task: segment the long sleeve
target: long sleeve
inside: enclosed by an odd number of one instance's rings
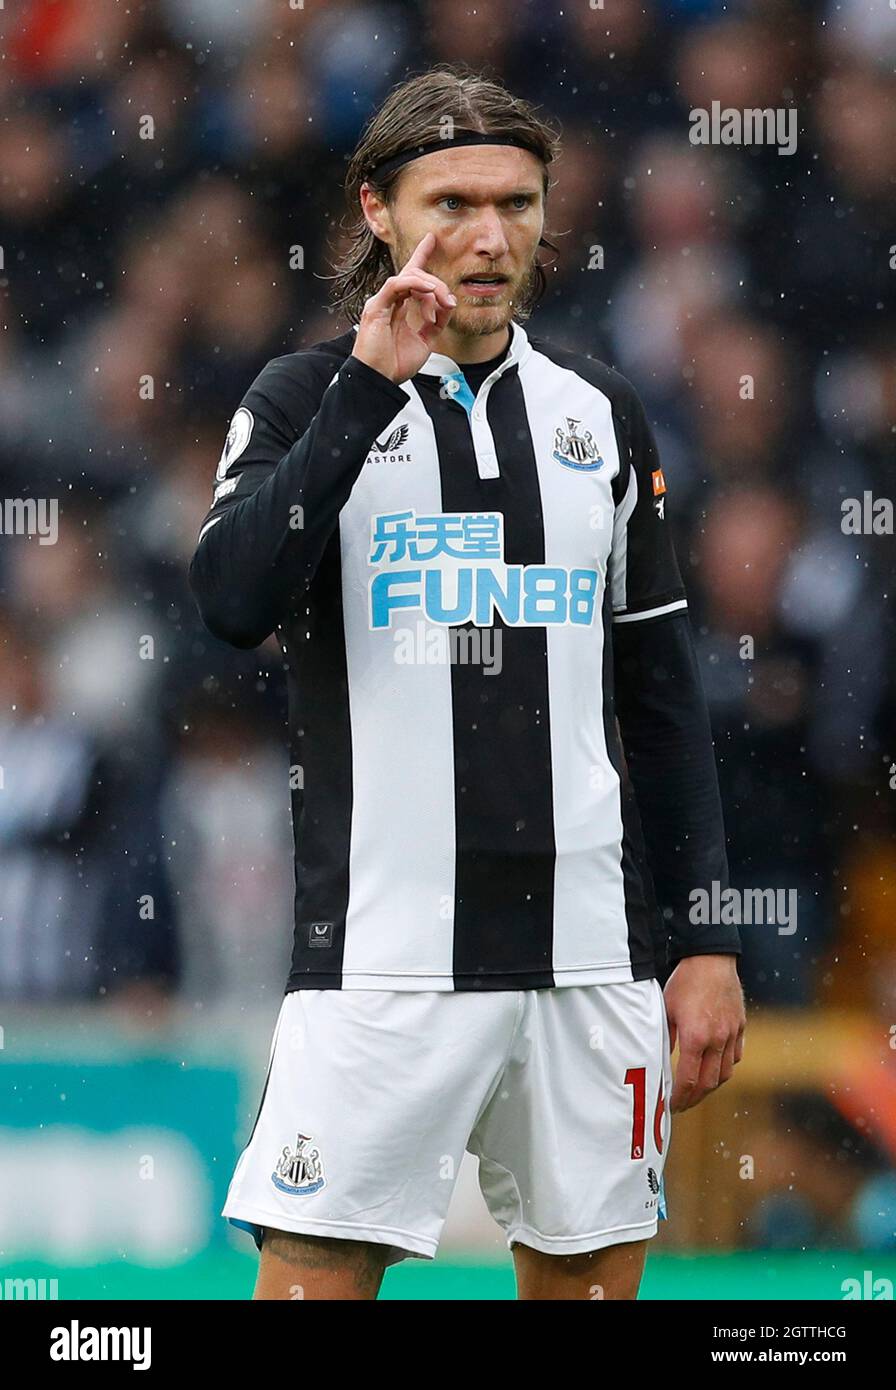
[[[722,811],[707,708],[686,612],[677,612],[650,622],[616,626],[614,630],[614,658],[617,712],[628,769],[639,813],[652,877],[669,944],[669,964],[693,954],[740,952],[740,940],[736,927],[720,922],[702,924],[694,904],[713,902],[713,882],[723,891],[729,884]],[[691,897],[696,890],[708,896],[699,900]]]
[[[639,400],[629,386],[618,405],[617,428],[622,464],[616,486],[616,512],[611,567],[615,704],[628,770],[639,813],[649,865],[666,936],[669,967],[687,955],[741,952],[737,926],[720,921],[706,923],[703,907],[729,886],[723,819],[707,705],[698,668],[684,590],[666,518],[667,489],[652,433]]]
[[[353,355],[346,358],[333,379],[332,358],[322,363],[311,354],[296,354],[270,361],[247,392],[233,419],[217,472],[213,504],[203,524],[189,570],[190,585],[204,623],[214,635],[236,647],[251,648],[262,642],[282,620],[292,600],[312,579],[373,442],[406,403],[409,393]]]

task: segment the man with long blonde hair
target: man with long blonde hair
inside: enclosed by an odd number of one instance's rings
[[[520,1298],[634,1298],[662,1207],[671,1111],[695,1104],[729,1077],[741,1053],[744,1018],[734,927],[692,922],[688,897],[728,878],[710,730],[666,514],[667,486],[643,409],[630,383],[603,363],[528,336],[524,327],[546,283],[539,256],[557,132],[497,82],[443,65],[397,86],[366,126],[347,173],[354,222],[333,293],[352,325],[343,335],[267,363],[235,412],[189,574],[206,626],[235,647],[253,647],[275,631],[287,657],[296,859],[295,949],[259,1112],[234,1174],[223,1214],[252,1233],[262,1253],[256,1298],[376,1298],[386,1266],[408,1256],[434,1257],[463,1151],[477,1155],[481,1190],[513,1253]],[[449,637],[490,637],[492,661],[444,659]],[[671,1049],[681,1048],[673,1087]]]

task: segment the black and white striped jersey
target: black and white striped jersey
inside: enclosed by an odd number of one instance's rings
[[[288,987],[441,990],[532,988],[639,980],[661,973],[660,942],[669,943],[668,963],[686,954],[740,949],[734,928],[691,926],[687,893],[728,875],[710,734],[688,626],[685,595],[665,517],[666,486],[644,410],[627,380],[596,360],[539,341],[514,322],[508,351],[474,392],[456,361],[434,352],[415,377],[399,386],[352,355],[356,330],[266,364],[233,417],[190,571],[193,592],[210,632],[239,647],[252,647],[276,630],[287,659],[296,865],[295,942]]]

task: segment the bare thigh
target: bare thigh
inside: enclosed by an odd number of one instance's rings
[[[390,1248],[386,1245],[345,1239],[325,1238],[265,1228],[254,1300],[376,1300],[381,1285]]]
[[[518,1298],[529,1300],[614,1299],[632,1300],[637,1297],[646,1258],[647,1240],[623,1243],[595,1251],[574,1255],[547,1254],[517,1242],[512,1247],[516,1276]]]

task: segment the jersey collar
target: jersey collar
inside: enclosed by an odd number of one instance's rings
[[[510,321],[511,339],[507,354],[492,374],[497,377],[514,364],[521,366],[532,352],[526,333],[520,324]],[[445,354],[432,353],[420,369],[418,374],[440,377],[451,376],[462,372],[462,366]],[[354,332],[358,331],[357,323],[353,328]]]
[[[511,339],[506,356],[496,368],[494,374],[499,375],[514,364],[520,366],[531,351],[525,331],[518,323],[510,321]],[[445,354],[433,353],[419,370],[424,375],[441,377],[456,374],[463,371],[463,366]]]

